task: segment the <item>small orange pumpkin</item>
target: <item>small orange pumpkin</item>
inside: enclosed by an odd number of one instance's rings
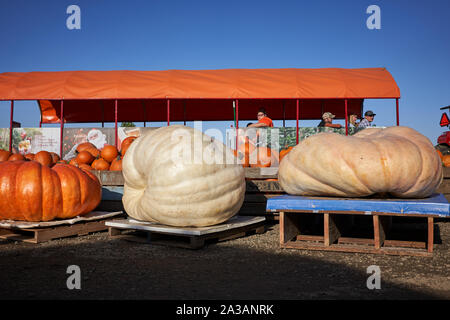
[[[444,155],[442,159],[443,165],[446,167],[450,167],[450,155]]]
[[[102,149],[100,153],[101,158],[102,158],[109,163],[111,163],[118,155],[118,151],[116,147],[115,146],[106,144]]]
[[[110,166],[110,165],[105,159],[101,158],[94,160],[91,165],[93,169],[101,171],[108,170]]]
[[[76,159],[77,158],[72,158],[69,162],[69,164],[74,166],[78,167],[78,163]]]
[[[87,149],[88,148],[97,148],[92,143],[88,142],[82,142],[84,143],[80,143],[77,147],[76,150],[78,153]]]
[[[121,146],[121,152],[120,152],[123,157],[131,144],[137,137],[133,136],[129,136],[122,141]]]
[[[284,157],[293,149],[292,145],[291,147],[289,147],[280,151],[279,158],[280,163]]]
[[[109,170],[112,171],[122,171],[122,159],[119,155],[117,158],[113,160],[110,166]]]
[[[86,164],[90,165],[95,159],[93,155],[89,152],[85,150],[79,152],[75,159],[78,164]]]
[[[48,151],[40,151],[36,153],[34,157],[34,161],[36,161],[45,166],[50,167],[53,165],[53,159],[51,155]]]
[[[26,160],[32,161],[33,159],[34,161],[35,155],[34,153],[29,153],[24,156]]]
[[[25,160],[25,158],[22,154],[18,153],[15,154],[12,154],[8,159],[8,161]]]
[[[0,149],[0,162],[4,161],[8,161],[8,160],[11,155],[12,154],[8,151]]]

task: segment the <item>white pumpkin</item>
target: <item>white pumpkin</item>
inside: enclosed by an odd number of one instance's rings
[[[199,131],[192,128],[179,125],[174,125],[153,130],[138,138],[133,142],[123,158],[124,194],[122,199],[125,211],[133,218],[144,221],[152,221],[171,226],[208,226],[218,224],[227,220],[236,214],[242,206],[245,192],[245,177],[243,167],[238,164],[233,152],[222,143],[215,140]]]
[[[278,175],[280,184],[287,193],[297,195],[324,196],[361,197],[379,193],[388,193],[395,197],[406,198],[421,198],[430,196],[440,184],[443,177],[442,164],[430,140],[412,128],[398,126],[386,128],[371,128],[363,130],[352,136],[345,136],[334,133],[322,133],[309,137],[297,145],[281,162]]]

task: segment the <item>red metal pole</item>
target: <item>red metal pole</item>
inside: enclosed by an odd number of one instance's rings
[[[116,149],[118,146],[118,101],[119,100],[115,99],[115,143]]]
[[[167,99],[167,125],[170,126],[170,101],[171,100]]]
[[[400,99],[396,98],[396,123],[398,127],[399,125],[399,100]]]
[[[296,144],[300,143],[299,142],[299,138],[298,134],[299,128],[299,99],[297,99],[296,102]]]
[[[64,111],[63,100],[61,100],[60,109],[60,158],[63,159],[63,138],[64,120]]]
[[[236,98],[236,105],[235,103],[236,107],[236,151],[238,148],[238,143],[239,125],[238,121],[239,122],[238,110],[239,110],[238,104],[238,100]]]
[[[348,134],[348,110],[347,99],[345,99],[345,130],[347,136]]]
[[[13,134],[13,118],[14,104],[14,100],[11,100],[10,117],[10,125],[9,146],[9,151],[12,152]]]

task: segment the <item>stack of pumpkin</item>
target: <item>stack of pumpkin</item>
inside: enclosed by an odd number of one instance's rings
[[[40,151],[35,154],[33,153],[29,153],[25,155],[18,153],[12,153],[8,151],[4,150],[0,150],[0,162],[7,161],[23,160],[24,161],[36,161],[45,166],[51,167],[58,163],[62,162],[60,159],[59,155],[53,152],[44,151]]]
[[[270,148],[266,147],[257,147],[248,140],[241,144],[235,154],[238,158],[244,167],[266,167],[277,166],[281,160],[294,148],[286,146],[278,154]]]
[[[77,156],[69,161],[69,164],[73,165],[86,170],[113,171],[122,171],[122,159],[130,145],[137,137],[127,137],[122,143],[120,152],[115,146],[107,144],[100,150],[97,148],[90,142],[86,142],[79,144],[76,150]]]

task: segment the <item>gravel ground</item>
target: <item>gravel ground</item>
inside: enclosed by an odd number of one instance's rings
[[[0,240],[0,299],[164,299],[174,300],[187,299],[200,299],[239,300],[243,299],[270,300],[275,299],[288,300],[356,299],[360,300],[373,299],[450,299],[450,220],[437,221],[435,232],[441,243],[436,244],[433,258],[299,250],[279,248],[279,224],[269,224],[265,233],[251,235],[237,239],[210,244],[199,250],[193,250],[132,242],[121,239],[109,239],[107,231],[79,237],[73,237],[37,244]],[[68,265],[78,265],[81,271],[81,290],[68,290],[66,283],[70,276],[67,272]],[[367,267],[372,265],[380,266],[381,274],[381,289],[368,290],[366,283],[368,278]]]

